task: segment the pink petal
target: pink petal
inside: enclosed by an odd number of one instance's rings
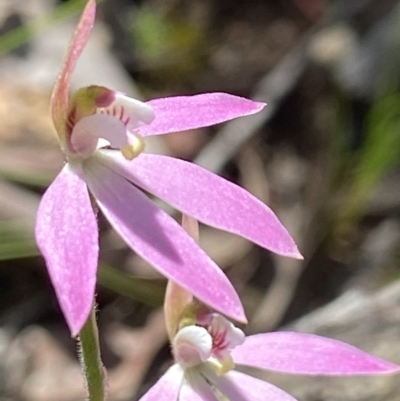
[[[98,260],[98,230],[96,218],[93,211],[85,182],[66,165],[47,190],[43,196],[38,210],[35,233],[37,243],[44,258],[62,310],[73,335],[77,335],[88,317],[93,302]]]
[[[274,332],[255,335],[247,337],[245,343],[236,347],[232,352],[232,356],[236,364],[246,365],[259,368],[295,374],[328,375],[348,375],[381,374],[399,372],[400,366],[394,364],[368,354],[348,344],[335,340],[314,335],[290,332]]]
[[[175,364],[167,370],[167,371],[148,392],[141,397],[139,401],[165,401],[178,400],[178,398],[184,376],[184,372],[178,364]]]
[[[183,385],[177,401],[218,401],[210,386],[197,370],[196,368],[190,370],[186,370],[185,374],[186,380]]]
[[[166,156],[146,154],[142,153],[139,157],[127,163],[119,154],[112,158],[119,162],[109,163],[110,167],[137,185],[165,201],[184,213],[190,215],[203,223],[241,236],[261,246],[281,255],[302,258],[292,238],[273,212],[266,205],[242,188],[192,163]]]
[[[233,119],[238,117],[250,115],[256,113],[262,109],[265,105],[264,103],[256,102],[244,98],[223,93],[208,93],[191,96],[184,96],[155,99],[147,102],[153,109],[156,117],[153,122],[139,129],[139,133],[143,136],[157,135],[188,130],[202,127],[206,127]]]
[[[174,219],[160,209],[130,182],[118,174],[98,162],[101,158],[93,157],[85,161],[84,171],[90,189],[96,197],[101,209],[114,228],[132,249],[151,264],[164,275],[192,293],[196,297],[213,308],[239,321],[246,321],[242,305],[238,296],[228,279],[220,269]]]
[[[214,384],[220,391],[228,397],[230,401],[297,401],[292,396],[280,389],[269,383],[235,371],[231,371],[222,376],[217,376],[210,371],[206,371],[205,374],[208,380]]]
[[[75,68],[77,61],[81,54],[87,42],[94,23],[96,11],[96,0],[89,0],[86,5],[69,45],[62,69],[57,79],[51,98],[51,109],[53,121],[57,131],[63,141],[66,133],[66,121],[69,104],[69,89],[71,76]]]

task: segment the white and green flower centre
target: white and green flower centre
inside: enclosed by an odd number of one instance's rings
[[[108,146],[115,149],[119,149],[126,159],[131,160],[144,150],[144,141],[137,131],[140,126],[151,123],[155,117],[154,112],[149,105],[121,94],[102,87],[90,87],[81,89],[73,96],[67,124],[68,132],[68,152],[70,157],[85,159],[91,156],[99,147]]]
[[[207,324],[203,326],[196,325],[192,325],[184,327],[178,331],[173,340],[172,346],[175,359],[183,368],[191,368],[202,364],[206,364],[214,370],[219,375],[224,374],[235,367],[230,352],[231,350],[244,342],[245,336],[243,332],[222,316],[218,314],[212,314]]]

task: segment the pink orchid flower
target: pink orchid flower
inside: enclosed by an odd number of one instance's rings
[[[239,365],[292,374],[309,375],[373,375],[400,372],[400,366],[394,364],[368,354],[343,342],[314,335],[291,332],[275,332],[259,334],[246,337],[243,332],[221,315],[215,313],[204,316],[194,324],[184,325],[178,330],[172,341],[172,350],[176,362],[139,401],[165,401],[169,400],[186,401],[218,401],[216,390],[224,395],[231,401],[296,401],[291,395],[269,383],[234,370],[235,364]]]
[[[61,307],[73,335],[77,334],[86,320],[93,302],[99,251],[97,221],[93,208],[95,203],[114,228],[132,249],[167,277],[187,289],[204,303],[238,321],[246,321],[240,299],[226,276],[174,219],[157,207],[139,188],[162,199],[176,208],[208,225],[240,235],[278,254],[301,258],[294,241],[270,209],[245,190],[193,164],[170,157],[143,153],[144,137],[204,127],[258,112],[265,104],[222,93],[214,93],[157,99],[144,103],[103,87],[92,86],[78,90],[73,96],[69,96],[70,79],[78,59],[84,48],[94,23],[96,8],[96,0],[89,0],[71,41],[64,64],[53,91],[51,103],[52,116],[67,163],[44,194],[37,215],[36,240],[43,255]]]

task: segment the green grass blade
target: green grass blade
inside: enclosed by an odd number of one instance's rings
[[[135,278],[129,275],[108,265],[100,264],[98,271],[98,283],[109,289],[110,289],[124,296],[131,298],[149,305],[157,307],[163,304],[164,295],[165,289],[159,285],[154,284],[146,280]]]

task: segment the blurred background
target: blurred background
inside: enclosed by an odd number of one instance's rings
[[[249,318],[247,334],[284,328],[325,335],[345,341],[400,364],[400,1],[394,0],[105,0],[100,3],[96,26],[73,79],[74,87],[100,83],[142,99],[212,91],[223,91],[267,102],[269,107],[257,115],[215,127],[153,138],[146,151],[167,154],[193,161],[248,189],[274,210],[296,240],[305,258],[303,262],[275,256],[240,238],[205,227],[201,231],[201,245],[225,271],[241,295]],[[40,197],[64,163],[49,116],[49,96],[84,0],[0,0],[0,401],[72,401],[85,399],[85,389],[76,353],[76,342],[71,339],[33,238],[35,215]],[[101,231],[101,258],[97,289],[98,317],[104,362],[109,372],[109,399],[119,401],[136,400],[171,363],[161,308],[165,282],[153,269],[133,254],[99,215]],[[399,377],[359,378],[306,378],[257,373],[304,401],[400,401]]]

